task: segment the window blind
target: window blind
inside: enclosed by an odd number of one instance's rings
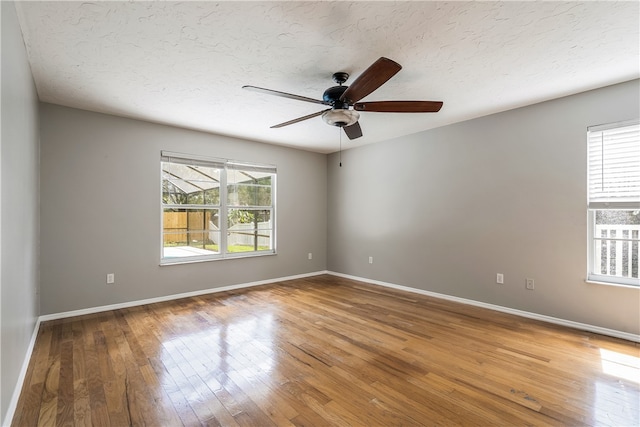
[[[615,124],[614,125],[589,127],[588,132],[588,192],[590,209],[640,209],[640,125],[638,121]]]
[[[264,165],[244,163],[237,162],[233,161],[230,161],[226,163],[227,169],[234,170],[239,170],[252,172],[271,173],[276,173],[277,171],[276,166],[272,165]]]
[[[199,166],[219,168],[224,168],[226,162],[224,159],[212,158],[203,156],[187,155],[180,153],[171,152],[165,151],[161,151],[161,161],[165,162],[181,164],[195,166]]]
[[[225,168],[232,170],[254,171],[255,172],[270,173],[274,174],[277,173],[277,169],[275,165],[244,163],[231,160],[186,154],[166,151],[161,151],[161,161],[166,162],[190,165],[205,166],[212,167]]]

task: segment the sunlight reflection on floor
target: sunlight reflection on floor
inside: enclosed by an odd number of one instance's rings
[[[625,391],[625,385],[620,382],[616,384],[607,383],[598,381],[595,385],[595,391],[594,420],[597,426],[611,426],[640,425],[640,403],[637,398],[637,394]],[[634,420],[633,424],[629,424],[628,420]]]
[[[191,393],[185,393],[185,397],[190,403],[200,401],[209,393],[217,393],[228,386],[229,381],[235,382],[236,386],[245,383],[252,383],[256,389],[260,386],[259,382],[269,377],[275,364],[273,344],[273,316],[268,312],[259,317],[251,316],[217,326],[210,326],[203,330],[174,337],[163,342],[161,360],[170,375],[161,377],[161,381],[175,382],[182,390],[191,390]],[[202,381],[193,379],[199,377]]]
[[[617,378],[619,380],[609,382],[597,381],[595,385],[595,394],[594,417],[597,425],[617,426],[628,424],[627,420],[634,420],[634,425],[640,425],[640,402],[637,397],[637,390],[630,390],[640,383],[640,357],[634,356],[600,348],[602,372]]]
[[[624,354],[617,352],[604,349],[600,349],[602,367],[603,373],[640,384],[640,358],[633,356]]]

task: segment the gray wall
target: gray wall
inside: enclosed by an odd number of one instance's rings
[[[41,314],[62,312],[313,272],[326,269],[326,155],[257,143],[47,104],[41,104]],[[160,150],[171,151],[277,165],[277,255],[160,267]],[[115,273],[115,285],[106,285],[106,273]],[[306,259],[309,252],[313,252],[313,260]]]
[[[25,357],[38,313],[38,148],[38,102],[13,2],[1,1],[1,54],[1,119],[2,125],[0,149],[0,217],[0,360],[0,420],[4,419]]]
[[[613,86],[440,128],[382,143],[349,150],[342,154],[343,167],[339,169],[337,154],[330,155],[328,165],[328,270],[512,308],[636,334],[640,334],[640,297],[639,290],[584,283],[587,267],[586,130],[587,126],[639,117],[639,84],[637,80]],[[525,278],[535,278],[535,291],[525,290]],[[505,274],[505,285],[495,284],[497,272]],[[368,256],[373,256],[374,264],[368,264]]]

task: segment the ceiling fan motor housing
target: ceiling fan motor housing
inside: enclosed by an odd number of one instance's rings
[[[323,100],[329,104],[333,107],[337,109],[349,109],[349,103],[340,100],[341,95],[345,92],[348,86],[341,86],[329,87],[323,94]]]

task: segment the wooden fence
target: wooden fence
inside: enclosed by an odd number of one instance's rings
[[[193,211],[195,212],[164,212],[163,218],[164,238],[165,244],[171,244],[188,242],[187,232],[192,231],[201,231],[206,230],[204,234],[209,231],[210,225],[214,225],[211,221],[211,212],[207,211],[203,212]]]
[[[203,212],[165,212],[163,217],[164,237],[164,246],[184,245],[193,246],[193,242],[197,242],[198,246],[210,243],[219,244],[219,229],[211,220],[211,213],[207,211]],[[237,224],[229,228],[227,244],[230,246],[240,245],[253,246],[257,236],[259,247],[271,247],[271,228],[269,222],[258,222],[259,233],[254,233],[254,223],[241,224]]]

